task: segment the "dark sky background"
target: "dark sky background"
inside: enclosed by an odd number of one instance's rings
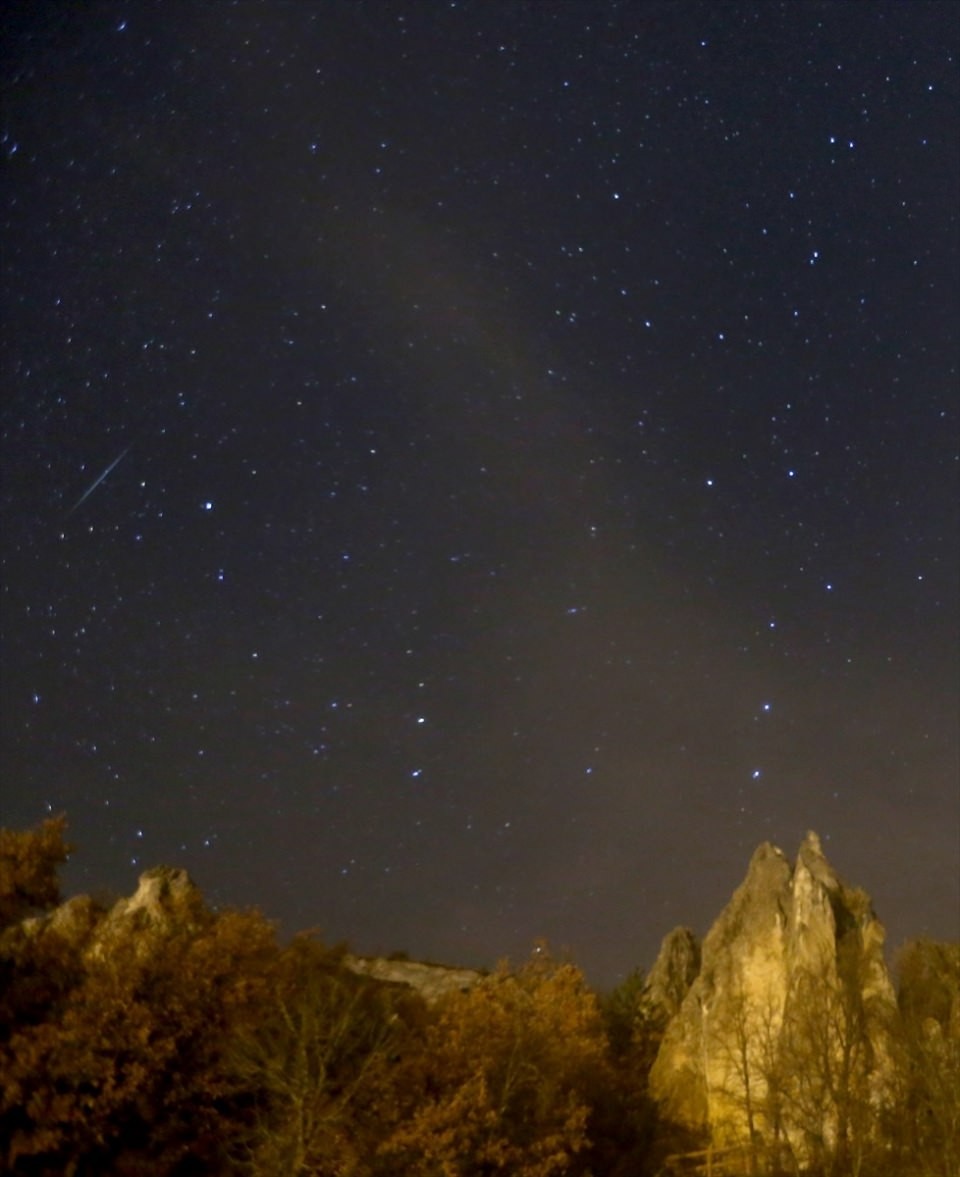
[[[288,932],[312,926],[367,953],[394,950],[471,966],[524,957],[537,935],[567,949],[598,985],[651,963],[661,936],[678,922],[705,932],[765,839],[792,853],[811,827],[842,877],[869,890],[894,947],[911,934],[960,935],[960,801],[958,797],[958,18],[956,3],[474,2],[20,4],[8,22],[3,44],[2,823],[20,828],[65,810],[77,846],[65,889],[131,891],[141,870],[160,863],[187,867],[213,904],[258,904]]]

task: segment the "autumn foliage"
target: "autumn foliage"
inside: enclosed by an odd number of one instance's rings
[[[597,1000],[574,965],[554,963],[540,946],[529,963],[515,973],[504,966],[466,992],[453,994],[441,1003],[427,1029],[422,1049],[407,1067],[408,1111],[381,1150],[399,1172],[450,1177],[463,1173],[511,1173],[523,1177],[545,1177],[574,1171],[576,1159],[586,1148],[592,1095],[606,1078],[606,1050]]]
[[[47,819],[37,829],[24,832],[0,829],[0,929],[38,910],[45,910],[55,905],[60,897],[57,870],[67,859],[70,849],[65,839],[66,822],[64,816]]]
[[[343,953],[306,934],[281,947],[270,924],[257,912],[210,912],[183,872],[160,869],[144,875],[158,901],[153,910],[122,902],[108,909],[83,896],[60,906],[56,871],[68,853],[63,819],[52,819],[32,832],[0,834],[0,1171],[31,1177],[170,1177],[211,1174],[265,1177],[635,1177],[676,1170],[677,1136],[658,1122],[645,1085],[662,1027],[650,1011],[640,973],[600,1002],[574,964],[553,958],[542,943],[517,969],[504,964],[469,987],[427,1005],[413,990],[356,974]],[[948,946],[919,944],[903,956],[899,1073],[906,1116],[885,1128],[880,1173],[950,1175],[960,1154],[958,1104],[958,957]]]
[[[257,1175],[508,1175],[535,1177],[588,1172],[594,1111],[613,1080],[605,1027],[597,1000],[574,965],[556,961],[539,945],[528,963],[515,971],[504,965],[466,992],[452,993],[430,1008],[410,989],[362,978],[345,966],[342,953],[305,934],[281,948],[268,922],[255,912],[209,912],[181,872],[154,871],[145,876],[174,906],[166,913],[101,908],[84,897],[58,907],[56,871],[68,852],[60,819],[25,834],[3,833],[2,903],[7,923],[0,937],[0,1170],[32,1175],[235,1173]]]

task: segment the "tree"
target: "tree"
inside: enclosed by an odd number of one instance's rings
[[[255,1018],[264,1001],[265,965],[276,951],[272,928],[256,913],[229,912],[216,916],[207,913],[200,926],[114,927],[106,919],[78,940],[56,920],[41,931],[35,948],[50,969],[62,971],[66,979],[40,1019],[15,1024],[0,1049],[0,1137],[4,1150],[0,1165],[21,1174],[135,1172],[142,1175],[221,1171],[231,1130],[238,1124],[244,1092],[224,1065],[224,1045],[239,1025]]]
[[[748,986],[741,971],[731,976],[729,997],[721,1024],[713,1027],[712,1043],[718,1071],[722,1078],[712,1094],[713,1110],[711,1129],[714,1133],[719,1125],[726,1144],[735,1139],[751,1174],[761,1172],[768,1161],[779,1167],[791,1152],[784,1131],[786,1117],[781,1032],[783,1021],[783,1002],[775,986]]]
[[[899,1045],[903,1080],[902,1102],[907,1114],[899,1117],[893,1135],[910,1161],[910,1171],[934,1177],[947,1177],[960,1171],[960,944],[919,940],[906,944],[899,957],[900,985],[898,999],[901,1020]]]
[[[388,1089],[393,1060],[405,1044],[412,1009],[420,999],[401,997],[396,990],[353,974],[343,966],[340,952],[328,950],[311,936],[299,936],[271,968],[266,1002],[258,1019],[231,1040],[229,1051],[230,1071],[255,1100],[249,1126],[237,1154],[240,1169],[260,1177],[368,1173],[370,1158],[385,1130],[383,1122],[391,1102]]]
[[[389,1171],[429,1177],[468,1177],[497,1174],[534,1177],[573,1173],[588,1143],[587,1128],[593,1090],[607,1073],[606,1047],[598,1004],[575,966],[555,963],[541,946],[525,966],[513,973],[505,965],[467,991],[442,998],[425,1033],[424,1050],[405,1070],[411,1098],[407,1115],[380,1151]]]
[[[600,999],[600,1008],[606,1034],[612,1055],[616,1058],[626,1057],[634,1051],[639,1033],[646,1030],[650,1022],[646,998],[647,982],[642,969],[635,969],[615,988]]]
[[[609,1078],[597,1086],[593,1096],[588,1128],[590,1143],[588,1151],[589,1167],[592,1173],[644,1172],[659,1129],[656,1106],[648,1091],[649,1072],[661,1041],[667,1017],[657,1003],[651,1000],[648,978],[639,968],[630,973],[620,985],[599,999],[609,1061]]]
[[[61,901],[57,870],[67,859],[72,848],[65,840],[66,818],[61,815],[44,820],[36,829],[26,831],[0,830],[0,929],[9,926],[36,912],[49,910]]]
[[[809,1160],[837,1177],[857,1177],[871,1149],[879,1145],[877,1127],[894,1086],[894,1061],[890,1049],[894,1009],[882,993],[872,991],[866,969],[868,964],[856,925],[838,934],[835,963],[831,969],[799,970],[787,1000],[782,1041],[782,1059],[786,1105],[790,1110],[791,1136],[802,1141]]]

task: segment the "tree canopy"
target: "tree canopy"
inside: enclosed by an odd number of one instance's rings
[[[383,982],[355,971],[346,952],[305,933],[283,946],[259,911],[210,911],[183,871],[148,871],[140,885],[165,903],[153,915],[123,900],[110,908],[82,896],[61,905],[57,871],[69,854],[64,818],[51,818],[30,832],[0,831],[0,1170],[30,1177],[168,1177],[214,1173],[244,1177],[616,1177],[627,1172],[641,1176],[700,1160],[668,1160],[665,1154],[698,1147],[676,1127],[659,1121],[646,1081],[664,1029],[663,1015],[639,971],[601,1000],[572,962],[555,959],[541,943],[520,966],[507,965],[429,1003],[407,985]],[[863,988],[855,975],[837,990],[811,975],[790,1008],[792,1054],[766,1046],[763,1017],[745,1003],[728,1071],[755,1120],[776,1123],[779,1148],[794,1121],[821,1144],[817,1164],[838,1177],[869,1169],[878,1177],[953,1177],[960,1152],[960,946],[916,942],[902,953],[898,1022],[885,1027],[888,1055],[871,1054],[870,1011],[852,998]],[[748,1141],[743,1164],[760,1165],[762,1150]]]

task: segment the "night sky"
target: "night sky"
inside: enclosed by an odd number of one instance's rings
[[[765,839],[791,854],[811,827],[842,877],[869,890],[894,948],[910,935],[960,935],[960,801],[958,797],[958,5],[954,3],[433,2],[20,4],[8,19],[3,48],[2,823],[21,828],[65,810],[76,850],[64,889],[131,891],[141,870],[162,863],[188,868],[212,904],[257,904],[287,932],[310,927],[356,948],[478,966],[525,957],[535,936],[567,949],[597,985],[651,963],[661,936],[678,922],[705,932]]]

